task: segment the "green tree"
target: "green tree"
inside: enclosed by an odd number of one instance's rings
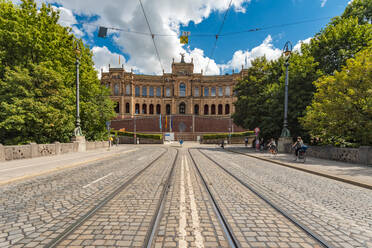
[[[76,39],[69,29],[58,24],[59,14],[49,5],[44,4],[38,9],[34,0],[23,0],[20,5],[13,5],[10,1],[0,0],[0,79],[2,87],[0,89],[0,143],[13,144],[31,141],[40,143],[58,141],[66,141],[72,136],[74,127],[75,89],[75,42],[78,42],[81,49],[80,68],[80,95],[82,130],[88,140],[103,139],[107,134],[105,127],[105,122],[115,116],[113,109],[113,103],[108,96],[109,92],[105,87],[101,86],[93,66],[92,51],[80,41]],[[60,99],[61,105],[49,99],[53,96],[44,93],[44,84],[53,83],[53,95],[57,95]],[[44,127],[52,123],[53,132]],[[29,107],[23,101],[22,96],[28,100]],[[39,117],[38,126],[32,120]],[[23,88],[23,95],[19,95],[20,88]],[[25,130],[28,132],[19,132],[14,130]],[[31,88],[25,85],[34,85]]]
[[[333,76],[325,76],[317,80],[315,83],[317,90],[311,105],[307,107],[306,115],[301,120],[302,125],[311,132],[309,133],[313,136],[322,138],[323,142],[338,145],[351,145],[349,144],[372,145],[372,48],[367,48],[356,55],[355,59],[349,59],[340,72],[336,72]]]
[[[233,116],[235,123],[251,130],[258,126],[262,129],[261,135],[266,139],[272,137],[278,137],[281,133],[283,125],[284,107],[284,93],[285,73],[284,58],[282,57],[276,61],[269,62],[264,58],[259,58],[252,62],[252,67],[248,69],[248,76],[236,86],[237,95],[238,99],[235,103],[236,112]],[[314,90],[313,82],[321,75],[319,70],[317,70],[317,64],[311,56],[305,56],[297,53],[293,53],[290,59],[289,74],[289,86],[288,125],[292,135],[300,135],[304,136],[304,131],[297,118],[303,116],[305,109],[311,102]]]
[[[352,16],[354,17],[358,17],[359,23],[360,24],[364,24],[368,23],[371,24],[372,20],[372,1],[370,0],[354,0],[346,7],[344,12],[341,17],[344,18],[348,18]]]
[[[342,17],[336,24],[332,22],[323,30],[314,37],[308,45],[303,45],[302,50],[304,54],[308,54],[314,57],[315,61],[319,63],[319,69],[325,74],[333,74],[335,70],[340,71],[342,66],[345,65],[346,60],[354,57],[355,54],[364,48],[368,46],[368,44],[372,39],[372,25],[370,24],[359,25],[357,16],[344,19]]]

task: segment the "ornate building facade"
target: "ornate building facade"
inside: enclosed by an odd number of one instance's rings
[[[127,71],[123,68],[109,68],[109,72],[102,72],[101,83],[105,85],[111,90],[111,98],[116,104],[115,110],[117,114],[117,118],[111,122],[111,127],[115,129],[120,129],[124,128],[128,131],[147,132],[167,132],[172,131],[178,133],[189,133],[193,140],[198,133],[240,131],[244,130],[233,124],[231,117],[235,110],[233,103],[236,99],[233,90],[237,82],[245,76],[247,70],[243,69],[238,73],[233,73],[229,75],[207,76],[202,73],[194,73],[194,66],[193,61],[186,63],[182,54],[181,62],[175,63],[173,60],[171,73],[164,73],[160,76],[152,75],[139,75]]]
[[[124,68],[109,68],[109,72],[102,72],[102,84],[111,89],[111,99],[116,102],[115,110],[117,114],[117,119],[131,118],[135,115],[139,116],[164,115],[192,115],[215,116],[230,116],[235,110],[233,103],[236,99],[233,92],[234,85],[243,77],[246,70],[244,69],[239,73],[234,73],[230,75],[206,76],[201,73],[193,73],[194,69],[193,61],[186,63],[182,55],[181,62],[178,63],[172,62],[172,73],[164,73],[160,76],[146,75],[137,75],[132,72],[125,71]]]

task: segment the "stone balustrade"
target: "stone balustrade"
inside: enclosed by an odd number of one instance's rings
[[[307,151],[308,156],[320,158],[345,162],[363,164],[372,166],[372,147],[366,146],[362,146],[358,148],[342,148],[330,146],[311,146]]]
[[[32,143],[25,145],[20,145],[4,146],[0,143],[0,161],[6,161],[18,159],[32,158],[46,156],[50,156],[68,153],[75,152],[79,152],[79,146],[82,146],[81,142],[63,143],[56,142],[52,144],[40,144]],[[96,141],[92,142],[86,142],[84,145],[86,146],[86,150],[91,150],[95,149],[108,147],[109,145],[108,141]]]

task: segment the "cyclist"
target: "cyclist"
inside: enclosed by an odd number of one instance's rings
[[[299,136],[298,135],[297,140],[292,146],[293,149],[294,147],[295,151],[295,156],[296,156],[295,160],[297,160],[298,153],[299,151],[304,145],[302,138]]]
[[[271,138],[270,142],[267,144],[267,148],[268,147],[270,152],[273,154],[275,154],[277,151],[276,143],[274,139],[275,138]]]

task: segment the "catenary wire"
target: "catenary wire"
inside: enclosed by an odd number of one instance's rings
[[[299,24],[316,22],[319,21],[332,18],[333,17],[321,17],[323,18],[311,19],[306,19],[306,20],[289,23],[275,25],[258,28],[254,28],[232,32],[224,33],[218,35],[220,39],[220,37],[236,35],[251,32],[255,32],[260,31],[277,28],[297,25]],[[180,35],[176,34],[167,34],[155,33],[151,34],[151,33],[135,31],[133,30],[114,27],[112,27],[104,26],[108,29],[126,33],[130,33],[148,36],[155,35],[153,36],[170,37],[177,37]],[[190,34],[189,37],[215,37],[216,35],[217,34],[209,33],[198,33],[196,34]],[[80,22],[76,23],[82,25],[87,25],[97,27],[97,28],[101,26],[101,25],[94,24],[80,21]],[[68,21],[61,18],[60,20],[66,21]],[[71,23],[71,26],[75,24]]]
[[[147,17],[141,0],[139,0],[139,2],[141,6],[142,10],[146,20],[147,25],[151,34],[151,36],[155,49],[160,65],[162,71],[164,71],[164,68],[163,68],[160,56],[155,42],[155,35],[153,34]]]
[[[232,0],[230,0],[227,10],[226,9],[225,14],[223,20],[219,29],[216,35],[215,36],[215,41],[211,52],[211,56],[208,57],[208,60],[207,65],[205,71],[205,73],[207,73],[210,61],[214,54],[215,49],[216,49],[218,38],[221,32],[223,27],[228,13],[232,3]]]

